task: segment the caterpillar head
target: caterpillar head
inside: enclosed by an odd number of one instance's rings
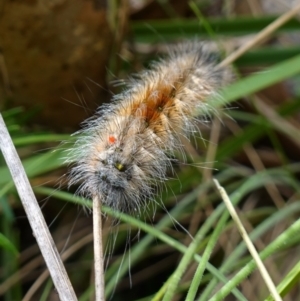
[[[97,195],[103,203],[115,210],[132,214],[139,214],[142,209],[146,208],[145,204],[153,198],[155,188],[153,184],[157,184],[161,178],[165,181],[166,165],[166,156],[163,151],[154,147],[152,141],[147,141],[144,132],[139,139],[137,134],[132,135],[128,129],[121,128],[122,130],[118,133],[104,135],[95,137],[94,141],[89,143],[83,142],[82,157],[78,164],[71,170],[71,184],[81,182],[78,192],[83,195],[90,197]],[[89,148],[85,147],[89,144]]]

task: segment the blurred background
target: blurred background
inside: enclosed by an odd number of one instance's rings
[[[267,35],[233,62],[235,81],[222,93],[225,105],[216,118],[212,116],[207,123],[199,122],[201,136],[185,142],[186,162],[175,166],[176,175],[171,175],[166,188],[157,199],[165,205],[150,209],[140,221],[132,216],[112,227],[112,217],[108,213],[104,228],[107,260],[106,273],[106,288],[107,300],[160,300],[167,289],[164,285],[180,264],[183,255],[200,229],[203,233],[194,253],[202,256],[212,240],[208,269],[204,271],[196,292],[196,300],[268,300],[269,293],[260,275],[256,270],[243,276],[238,275],[251,259],[233,222],[228,217],[212,181],[213,177],[217,178],[235,203],[247,231],[251,234],[258,250],[265,252],[267,269],[286,301],[300,300],[300,236],[292,226],[299,217],[300,125],[300,12],[289,18],[272,34]],[[93,115],[99,105],[110,102],[113,96],[123,90],[130,75],[148,67],[150,62],[164,55],[168,44],[194,39],[216,42],[224,58],[253,39],[270,24],[299,5],[299,1],[268,0],[212,0],[185,1],[173,0],[83,0],[79,1],[61,0],[1,0],[0,5],[0,109],[28,175],[57,246],[64,259],[67,270],[79,300],[93,300],[93,266],[92,219],[89,210],[84,210],[79,199],[73,196],[76,186],[68,189],[66,175],[68,168],[64,163],[65,149],[69,146],[60,142],[70,140],[70,135],[80,128],[81,122]],[[3,158],[0,157],[0,300],[59,300],[50,279]],[[178,285],[172,295],[171,300],[184,300],[191,285],[199,260],[192,257],[185,265]],[[227,293],[217,293],[228,284],[228,278],[236,281],[237,289],[229,288]]]

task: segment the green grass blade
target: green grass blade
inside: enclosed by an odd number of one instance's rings
[[[198,266],[189,289],[186,299],[186,301],[194,301],[204,272],[207,264],[212,253],[213,249],[216,244],[221,233],[229,216],[228,212],[226,211],[225,211],[222,216],[213,232],[213,233],[210,238],[203,254],[202,259],[199,265]]]
[[[287,247],[292,243],[295,243],[295,240],[300,241],[299,232],[300,234],[300,218],[286,230],[271,243],[259,254],[262,260],[266,259],[273,254]],[[226,296],[230,294],[233,288],[240,284],[251,272],[255,270],[256,266],[255,262],[252,260],[243,268],[226,284],[211,298],[210,297],[209,301],[219,301],[223,300]]]
[[[278,211],[265,220],[252,231],[249,235],[252,241],[254,241],[260,237],[277,224],[283,220],[285,220],[295,213],[300,211],[300,202],[296,202],[284,208],[282,208]],[[242,254],[246,251],[246,247],[244,242],[242,241],[233,251],[230,255],[225,261],[219,269],[223,273],[231,272],[235,264]],[[213,278],[202,293],[198,301],[207,301],[211,293],[217,285],[217,279]]]
[[[180,262],[177,268],[171,277],[163,301],[170,301],[173,297],[176,292],[178,286],[180,281],[190,262],[194,256],[198,247],[198,246],[210,229],[211,229],[215,222],[222,212],[219,210],[215,210],[206,220],[203,226],[202,226],[185,252],[183,257]],[[221,218],[224,224],[229,216],[228,214],[225,214],[225,220],[223,221],[224,218]]]
[[[271,47],[266,47],[259,49],[250,51],[246,53],[234,62],[238,66],[262,66],[270,64],[275,64],[281,61],[283,61],[291,58],[294,56],[298,55],[300,52],[300,47],[295,46],[293,47],[286,48],[280,47],[281,48]]]
[[[57,149],[41,154],[35,155],[23,160],[22,162],[28,177],[32,177],[58,168],[63,165],[63,159],[62,159],[65,155],[63,148],[57,148]],[[6,184],[7,182],[11,181],[11,177],[9,171],[7,167],[0,167],[0,185]]]
[[[56,142],[60,142],[65,140],[69,140],[70,139],[70,135],[56,134],[36,134],[34,135],[27,135],[23,137],[18,137],[13,139],[13,144],[14,142],[15,147],[21,147],[19,146],[29,145],[37,143]]]
[[[0,247],[11,253],[16,256],[20,253],[18,251],[17,249],[11,241],[1,233],[0,234]]]
[[[215,100],[215,105],[226,105],[233,101],[246,96],[254,93],[269,86],[284,80],[297,74],[300,73],[300,54],[294,57],[283,62],[277,64],[263,71],[249,76],[238,81],[227,87],[223,90],[222,97]]]
[[[296,285],[299,285],[300,275],[300,260],[292,269],[283,279],[283,281],[277,286],[277,290],[280,294],[282,298],[283,297]],[[264,301],[272,301],[274,300],[272,296],[270,296]]]
[[[165,39],[178,39],[180,37],[189,38],[193,38],[197,35],[198,36],[205,37],[209,36],[206,27],[202,26],[197,19],[184,19],[175,21],[165,20],[134,21],[130,23],[136,41],[152,43],[162,38]],[[220,18],[211,18],[207,19],[211,29],[216,35],[232,35],[234,36],[255,33],[260,31],[274,21],[278,17],[270,16],[266,16],[257,18],[249,17],[238,17],[230,19]],[[282,26],[278,31],[282,32],[287,31],[299,31],[300,22],[294,18]]]

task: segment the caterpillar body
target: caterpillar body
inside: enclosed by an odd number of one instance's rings
[[[189,135],[195,132],[196,128],[195,111],[201,116],[206,116],[215,110],[212,103],[207,102],[230,77],[227,69],[218,66],[216,60],[216,48],[209,44],[197,42],[189,42],[177,46],[170,50],[167,57],[153,64],[149,70],[142,72],[130,82],[126,90],[114,98],[112,103],[101,107],[93,118],[86,121],[73,148],[70,153],[69,160],[76,163],[70,174],[70,185],[80,183],[79,193],[88,197],[98,196],[102,203],[116,210],[136,215],[156,194],[156,186],[165,181],[167,170],[172,167],[172,157],[175,151],[181,150],[180,135]]]

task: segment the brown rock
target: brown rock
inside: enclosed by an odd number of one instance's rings
[[[55,128],[75,127],[88,116],[82,106],[89,108],[91,114],[100,103],[107,99],[106,93],[102,87],[106,86],[105,78],[112,38],[108,25],[104,8],[96,9],[94,2],[89,0],[83,1],[59,0],[47,1],[24,0],[20,1],[6,1],[0,8],[0,46],[2,57],[0,69],[0,89],[1,109],[3,109],[3,98],[9,107],[22,106],[29,109],[37,106],[41,108],[40,113],[34,116],[34,121],[46,126]],[[86,101],[83,106],[78,96]],[[99,84],[99,86],[92,83],[88,78]],[[71,104],[76,102],[79,106]]]

